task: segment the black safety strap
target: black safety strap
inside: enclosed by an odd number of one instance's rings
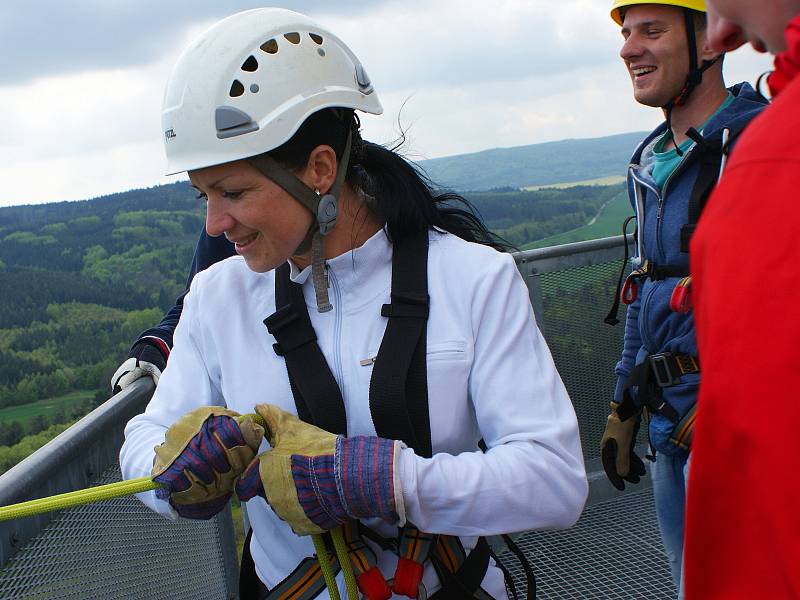
[[[696,142],[701,153],[699,169],[689,200],[687,222],[681,228],[680,234],[681,252],[688,253],[690,241],[702,213],[719,177],[723,157],[728,148],[723,148],[721,143],[713,143],[706,141],[696,129],[692,128],[686,134]]]
[[[474,597],[488,569],[490,554],[490,548],[485,538],[481,537],[460,567],[455,573],[450,573],[439,561],[435,554],[430,557],[442,582],[442,588],[428,598],[432,600],[461,600]]]
[[[683,355],[664,352],[646,356],[644,361],[635,366],[628,377],[623,390],[623,399],[617,410],[618,417],[623,421],[639,413],[644,405],[652,412],[660,415],[677,424],[680,419],[679,413],[668,402],[663,399],[662,389],[676,385],[680,382],[682,375],[699,373],[700,369],[698,359],[690,355]],[[634,386],[638,386],[638,393],[635,401],[629,390]]]
[[[391,303],[383,305],[381,314],[389,319],[372,371],[369,394],[370,410],[378,435],[390,439],[401,440],[421,456],[429,458],[432,454],[428,401],[426,355],[426,326],[429,310],[427,272],[428,232],[423,235],[410,237],[396,242],[393,249]]]
[[[687,277],[690,273],[689,265],[657,265],[649,263],[643,277],[648,278],[654,281],[661,281],[670,278],[680,278]]]
[[[317,337],[313,329],[301,285],[290,281],[290,265],[286,263],[275,271],[276,312],[265,319],[264,324],[277,341],[273,346],[277,355],[284,357],[291,387],[299,417],[304,421],[311,423],[331,433],[346,435],[347,425],[344,403],[337,383],[317,342]]]
[[[627,228],[629,223],[636,218],[635,215],[629,217],[623,222],[622,231],[624,247],[624,259],[621,268],[618,282],[615,293],[614,301],[610,310],[604,321],[607,324],[613,326],[619,323],[618,315],[621,298],[621,292],[626,270],[628,266],[629,252],[628,247]],[[634,241],[637,234],[635,230],[634,235]]]
[[[521,565],[525,574],[527,591],[526,596],[527,600],[535,600],[537,592],[537,587],[535,574],[529,560],[509,535],[505,534],[501,536],[510,551],[514,554]],[[518,600],[518,596],[515,584],[511,575],[495,554],[489,550],[497,565],[504,573],[507,583],[509,583],[514,599]]]

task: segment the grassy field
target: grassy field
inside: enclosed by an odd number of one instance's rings
[[[523,247],[523,250],[538,248],[575,242],[612,236],[621,234],[621,227],[624,219],[630,216],[633,212],[625,192],[620,192],[602,211],[594,223],[571,231],[559,234],[533,242]]]
[[[627,179],[623,176],[609,176],[601,178],[565,183],[561,183],[523,187],[523,189],[527,191],[537,191],[546,188],[564,189],[569,187],[599,185],[597,186],[613,185],[624,182]]]
[[[61,406],[66,411],[75,405],[94,398],[95,392],[91,391],[79,390],[66,395],[54,398],[46,399],[24,405],[7,407],[0,409],[0,422],[18,421],[22,424],[39,414],[49,416]]]

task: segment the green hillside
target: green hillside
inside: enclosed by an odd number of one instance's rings
[[[633,214],[632,208],[625,192],[621,190],[608,204],[604,206],[590,224],[583,225],[575,229],[546,237],[525,245],[522,249],[528,249],[539,248],[613,236],[621,234],[621,226],[625,219]]]
[[[637,132],[599,138],[566,140],[518,147],[492,149],[474,153],[427,160],[420,163],[432,179],[442,185],[460,190],[486,190],[503,186],[508,186],[520,188],[597,179],[603,177],[624,175],[631,155],[646,134]]]

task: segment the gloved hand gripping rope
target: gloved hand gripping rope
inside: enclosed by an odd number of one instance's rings
[[[191,518],[209,519],[224,508],[230,498],[235,481],[253,459],[262,436],[270,437],[266,421],[258,414],[239,415],[222,407],[205,407],[191,412],[168,430],[165,443],[158,447],[152,478],[146,477],[118,482],[29,501],[0,508],[0,521],[15,519],[154,490],[161,499],[168,499],[179,515]],[[353,568],[348,555],[341,525],[330,531],[336,556],[344,575],[348,600],[356,600],[358,596]],[[321,534],[313,534],[312,538],[321,570],[332,600],[340,600],[328,550]],[[179,440],[188,438],[188,443],[182,444]],[[194,435],[186,436],[194,430]]]

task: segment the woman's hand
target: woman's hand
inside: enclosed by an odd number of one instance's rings
[[[267,433],[272,449],[258,456],[247,469],[235,487],[240,500],[248,500],[257,495],[264,497],[279,517],[288,523],[297,535],[313,535],[332,529],[354,518],[379,517],[390,523],[402,525],[406,520],[396,468],[401,443],[372,436],[362,436],[350,438],[334,435],[302,421],[293,415],[271,405],[257,405],[256,410],[266,421]]]
[[[153,480],[164,486],[155,493],[161,499],[169,499],[170,504],[181,517],[208,520],[223,509],[232,495],[235,483],[257,452],[265,431],[249,418],[238,420],[239,414],[222,407],[202,407],[188,413],[166,431],[165,442],[155,448],[156,456],[152,472]]]

